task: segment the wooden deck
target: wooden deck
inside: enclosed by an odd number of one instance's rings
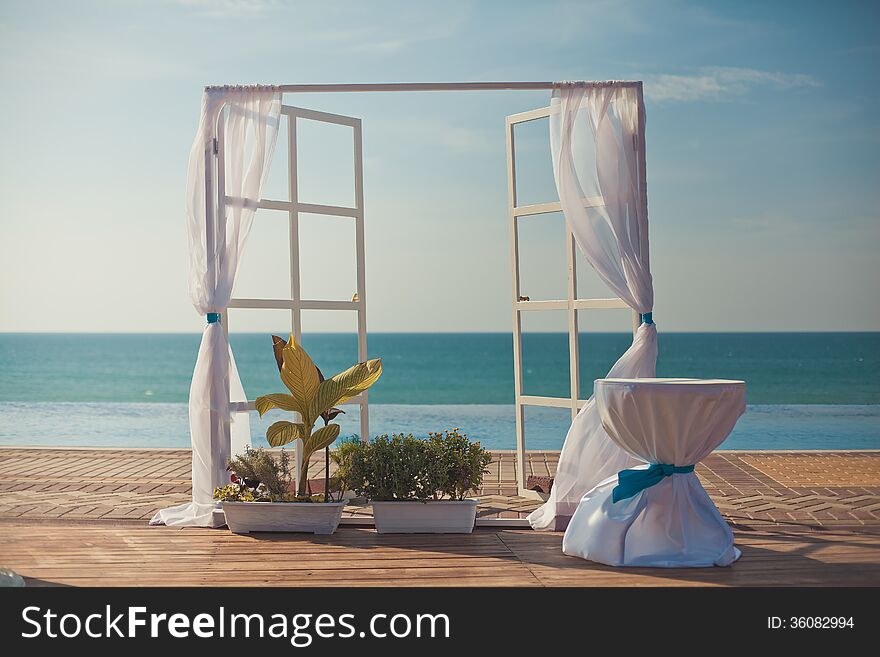
[[[274,534],[235,536],[224,530],[148,527],[145,522],[157,508],[189,499],[189,450],[167,450],[0,448],[0,564],[27,576],[30,585],[82,585],[503,586],[880,585],[880,452],[715,452],[696,471],[734,530],[744,557],[730,568],[696,569],[614,569],[561,554],[561,533],[541,533],[523,529],[479,528],[471,535],[379,535],[369,528],[344,526],[332,537]],[[521,518],[538,504],[515,496],[515,463],[512,452],[497,452],[480,497],[482,518]],[[528,467],[534,474],[553,474],[557,452],[531,452]],[[348,508],[349,516],[367,513],[366,508]]]
[[[342,527],[332,538],[281,534],[234,535],[224,530],[178,529],[101,521],[36,522],[6,521],[0,524],[0,560],[29,579],[28,585],[125,586],[525,586],[675,586],[880,585],[880,534],[860,531],[791,532],[783,528],[737,532],[737,543],[744,553],[740,561],[729,568],[693,569],[615,569],[561,554],[561,534],[516,530],[477,529],[472,535],[380,535],[366,528]]]

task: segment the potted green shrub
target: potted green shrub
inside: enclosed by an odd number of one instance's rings
[[[344,502],[321,496],[300,496],[294,488],[294,478],[290,468],[290,457],[288,452],[282,449],[280,456],[276,458],[262,448],[254,449],[247,447],[245,453],[236,456],[229,463],[230,483],[215,490],[214,497],[220,502],[225,514],[227,526],[234,533],[245,534],[255,531],[298,531],[319,534],[332,534],[338,526]]]
[[[306,352],[291,336],[288,342],[275,338],[274,349],[281,379],[290,392],[259,396],[254,403],[261,416],[274,408],[294,413],[293,421],[282,420],[274,423],[267,429],[266,438],[271,446],[280,447],[297,440],[302,441],[302,460],[295,488],[287,452],[283,450],[278,460],[264,450],[248,450],[230,462],[231,484],[215,490],[215,498],[221,501],[229,529],[237,534],[255,531],[287,531],[332,534],[338,527],[345,501],[331,498],[331,485],[326,485],[322,495],[310,495],[308,491],[310,456],[321,450],[327,450],[340,434],[340,426],[331,422],[341,411],[336,407],[372,386],[382,374],[381,359],[375,359],[360,363],[329,379],[325,379]],[[323,427],[314,428],[319,419],[323,421]]]
[[[440,433],[430,433],[427,439],[418,439],[410,435],[380,436],[368,443],[347,443],[336,455],[340,484],[371,500],[376,530],[381,533],[471,533],[475,524],[477,500],[466,496],[479,488],[492,456],[476,442],[471,442],[457,428]]]

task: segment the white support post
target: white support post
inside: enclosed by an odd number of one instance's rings
[[[214,211],[213,218],[213,228],[210,241],[209,269],[213,270],[209,276],[217,277],[218,268],[213,266],[215,258],[220,271],[224,265],[224,251],[217,253],[216,246],[219,240],[225,239],[226,219],[225,160],[224,156],[225,136],[225,112],[220,111],[214,131],[216,135],[213,149],[214,189],[215,197],[211,202],[211,206]],[[212,444],[217,451],[218,457],[225,461],[232,457],[230,417],[225,415],[218,419],[217,434],[212,436]],[[228,363],[220,374],[225,386],[222,393],[228,401],[230,396],[229,369]],[[228,326],[226,317],[227,309],[223,308],[220,313],[223,330]],[[212,382],[217,380],[213,377]]]
[[[299,228],[298,193],[297,151],[297,118],[293,115],[287,115],[288,127],[288,197],[291,203],[288,209],[289,229],[289,257],[290,279],[291,317],[292,332],[296,341],[301,344],[302,340],[302,321],[300,305],[301,294]],[[299,491],[303,452],[303,443],[302,439],[295,439],[294,444],[294,484]],[[294,413],[294,421],[303,421],[299,413]]]
[[[572,421],[579,411],[580,386],[579,359],[579,333],[578,310],[575,304],[577,297],[577,246],[572,232],[566,222],[567,285],[568,301],[568,316],[570,381],[571,413]]]
[[[352,127],[353,131],[353,147],[355,194],[355,208],[359,213],[355,216],[357,263],[357,296],[358,352],[359,363],[368,360],[366,317],[365,253],[364,217],[363,176],[362,125],[360,120],[356,120]],[[362,399],[359,404],[361,440],[365,442],[369,441],[368,391],[364,391]]]
[[[646,121],[642,82],[636,82],[638,107],[637,136],[636,150],[638,162],[638,172],[640,188],[640,199],[641,209],[639,225],[639,240],[640,256],[646,270],[650,270],[649,228],[648,213],[647,183],[646,164],[646,142],[645,133]],[[636,317],[637,328],[641,318]]]
[[[225,113],[221,111],[216,128],[217,139],[216,158],[216,186],[217,228],[214,239],[220,240],[225,239],[226,221],[225,158],[224,154],[225,142]],[[222,453],[225,461],[232,457],[230,417],[226,414],[221,420]],[[223,392],[225,399],[230,400],[229,366],[227,361],[226,369],[222,374],[222,379],[225,387]],[[228,333],[227,308],[221,310],[221,328]],[[224,266],[224,252],[221,251],[217,260],[221,271]]]
[[[225,164],[224,154],[225,136],[225,113],[220,111],[215,128],[215,136],[206,152],[206,253],[209,280],[216,282],[218,267],[223,268],[223,250],[217,255],[217,242],[225,238],[226,215]],[[225,462],[232,458],[230,415],[221,415],[216,421],[211,423],[211,446],[215,456]],[[229,363],[221,373],[224,388],[221,393],[230,402]],[[227,309],[223,308],[220,312],[221,329],[228,332]],[[214,524],[219,525],[226,521],[220,509],[214,509]],[[216,385],[217,377],[212,377],[211,384]]]
[[[301,310],[297,304],[301,299],[299,227],[298,193],[297,150],[297,122],[295,116],[288,115],[288,191],[291,204],[288,209],[289,223],[290,295],[293,302],[291,309],[291,315],[292,331],[296,340],[300,342],[302,338],[301,321]]]
[[[521,316],[518,306],[521,294],[519,260],[518,219],[516,212],[516,168],[515,157],[514,124],[509,116],[505,124],[505,131],[507,158],[508,201],[510,242],[510,262],[512,278],[512,314],[515,402],[515,416],[517,457],[517,482],[520,496],[525,494],[526,487],[525,429],[524,407],[520,401],[523,394],[522,373],[522,329]]]
[[[214,179],[215,155],[214,150],[216,141],[212,138],[205,150],[205,242],[208,280],[211,284],[215,284],[217,273],[215,257],[216,249],[215,205],[216,201]],[[212,421],[209,428],[211,450],[215,451],[221,442],[222,428],[216,422]],[[221,522],[219,517],[220,511],[215,509],[214,524],[218,524]],[[217,379],[212,377],[211,386]]]

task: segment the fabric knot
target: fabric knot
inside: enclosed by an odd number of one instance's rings
[[[653,324],[653,321],[652,312],[646,312],[648,313],[644,313],[640,314],[640,318],[642,323],[647,324]]]
[[[612,490],[612,501],[615,503],[621,500],[630,498],[644,490],[659,483],[664,478],[676,474],[686,474],[694,471],[694,465],[677,466],[670,464],[661,464],[653,463],[646,469],[631,469],[623,470],[618,473],[618,485]]]
[[[218,323],[220,322],[221,314],[219,313],[208,313],[207,316],[207,323],[209,324],[214,323]]]

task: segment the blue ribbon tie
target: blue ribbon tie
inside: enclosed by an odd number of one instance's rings
[[[623,470],[618,473],[618,485],[612,490],[612,499],[614,503],[634,496],[644,490],[659,483],[664,478],[673,474],[682,474],[694,472],[694,465],[680,466],[665,464],[652,464],[646,469],[631,469]]]
[[[653,324],[652,312],[647,312],[649,313],[644,313],[640,314],[640,318],[642,323],[647,324]]]
[[[220,321],[221,314],[219,313],[208,313],[207,316],[207,322],[208,324],[215,323],[219,323]]]

